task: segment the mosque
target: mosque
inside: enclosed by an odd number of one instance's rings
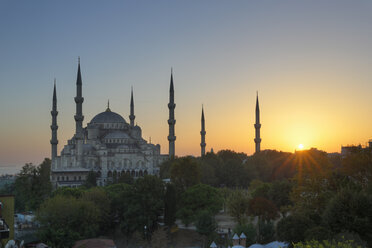
[[[74,135],[67,143],[62,150],[59,156],[57,154],[57,147],[58,143],[57,134],[58,127],[57,122],[57,105],[56,84],[54,84],[52,109],[51,113],[52,117],[51,157],[52,161],[51,176],[51,180],[54,187],[78,187],[84,183],[90,171],[94,171],[97,176],[97,185],[103,186],[119,177],[125,173],[135,178],[141,177],[148,174],[156,176],[159,172],[159,165],[164,161],[175,156],[175,109],[173,75],[171,72],[168,110],[169,108],[169,120],[168,118],[169,132],[168,138],[169,144],[169,154],[160,154],[160,144],[152,144],[142,138],[142,129],[135,123],[133,89],[131,93],[129,123],[119,114],[111,111],[109,103],[106,110],[93,117],[86,127],[82,127],[84,118],[83,113],[82,79],[79,59],[76,84],[76,97],[74,98],[76,105],[76,113],[74,117],[76,126]],[[256,144],[256,152],[260,152],[260,131],[258,97],[257,95],[256,108],[256,137],[254,140]],[[206,133],[205,128],[204,110],[202,108],[201,125],[201,156],[205,156],[205,137]]]

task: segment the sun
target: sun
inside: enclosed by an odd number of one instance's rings
[[[298,147],[299,150],[303,150],[304,149],[304,145],[303,144],[299,144]]]

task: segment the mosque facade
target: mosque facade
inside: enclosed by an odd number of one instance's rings
[[[84,99],[82,95],[82,80],[79,60],[76,86],[77,90],[75,99],[76,107],[76,113],[74,117],[76,125],[75,133],[63,148],[59,156],[57,154],[57,147],[58,143],[57,134],[58,127],[57,122],[57,105],[56,86],[54,84],[51,128],[52,132],[51,147],[52,162],[51,175],[51,180],[55,188],[65,186],[72,187],[76,187],[81,185],[85,182],[90,171],[96,172],[97,177],[97,185],[105,185],[113,181],[121,176],[125,173],[135,178],[147,175],[156,175],[159,171],[159,164],[168,159],[169,155],[160,154],[160,144],[152,144],[143,139],[141,128],[135,124],[133,90],[131,93],[129,123],[119,114],[111,111],[109,103],[106,110],[93,117],[87,125],[83,128],[83,122],[84,118],[82,108]],[[173,103],[173,113],[168,122],[172,124],[172,133],[169,137],[172,142],[171,147],[172,156],[174,156],[174,142],[175,138],[174,133],[174,110],[175,104]],[[173,80],[171,77],[171,86],[173,89]]]

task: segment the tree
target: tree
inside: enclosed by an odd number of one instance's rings
[[[243,232],[246,236],[246,244],[248,247],[256,242],[256,237],[257,231],[255,227],[250,223],[246,223],[248,224],[237,225],[233,230],[233,232],[238,234],[240,236]]]
[[[217,214],[220,209],[221,209],[222,205],[222,198],[219,193],[218,190],[208,185],[198,184],[191,187],[184,192],[181,196],[180,203],[180,207],[178,211],[177,210],[177,215],[182,221],[186,225],[196,220],[199,215],[202,211],[206,211],[213,215]]]
[[[207,236],[214,232],[217,228],[217,223],[214,218],[209,211],[204,210],[199,213],[196,223],[195,223],[198,234],[199,233]]]
[[[135,231],[143,232],[145,225],[147,231],[151,234],[156,229],[158,218],[163,213],[164,201],[164,186],[162,181],[157,177],[148,175],[144,177],[137,179],[133,186],[131,191],[125,190],[121,195],[121,205],[120,209],[122,212],[120,223],[122,231],[127,234],[131,234]]]
[[[352,240],[340,241],[333,241],[335,240],[329,241],[328,240],[322,241],[313,240],[311,241],[307,241],[303,243],[302,242],[294,244],[293,248],[361,248],[363,247],[357,244]]]
[[[257,224],[258,233],[257,238],[257,242],[260,243],[267,243],[272,242],[275,238],[275,228],[273,222],[269,221],[265,221],[259,220]]]
[[[52,193],[52,197],[54,197],[58,195],[64,196],[68,196],[76,198],[76,199],[81,198],[84,192],[84,189],[80,188],[79,188],[61,187],[59,188],[58,188]]]
[[[277,224],[277,235],[279,240],[284,241],[291,242],[289,243],[304,241],[305,239],[305,232],[309,229],[315,226],[315,224],[307,215],[296,213],[293,214],[288,216],[280,220]]]
[[[372,237],[371,233],[372,221],[372,196],[362,191],[360,192],[355,191],[348,189],[344,189],[339,192],[329,203],[326,208],[323,215],[323,220],[331,229],[334,233],[338,233],[344,231],[355,232],[359,234],[363,239],[367,241],[370,246],[372,246]]]
[[[190,157],[184,157],[186,158],[182,158],[174,160],[173,161],[171,165],[170,173],[172,182],[176,185],[176,187],[183,191],[192,186],[200,182],[200,166],[198,162],[194,159]]]
[[[110,200],[110,209],[111,215],[114,220],[120,220],[123,218],[123,214],[128,204],[126,200],[132,195],[133,190],[133,186],[121,183],[117,184],[111,184],[104,187],[105,192],[106,192],[108,197]]]
[[[206,210],[199,212],[199,214],[197,220],[195,224],[197,232],[205,236],[204,243],[206,243],[206,238],[210,236],[213,232],[214,233],[217,228],[217,223],[214,217],[215,216],[212,216],[210,212]]]
[[[83,192],[81,200],[93,202],[92,203],[99,209],[100,213],[100,217],[97,221],[99,224],[101,232],[102,231],[107,231],[111,226],[112,220],[110,217],[110,200],[108,197],[107,193],[101,188],[94,187],[84,192]]]
[[[239,225],[243,225],[246,221],[246,216],[248,212],[249,206],[249,202],[250,200],[246,192],[245,192],[241,190],[235,190],[228,199],[227,202],[228,211],[231,216],[235,218]]]
[[[22,167],[22,169],[18,175],[14,184],[14,191],[16,198],[15,207],[17,211],[32,210],[36,210],[39,206],[46,198],[50,196],[52,188],[50,181],[50,170],[51,162],[49,158],[45,158],[43,162],[37,167],[30,163]]]
[[[167,183],[166,190],[164,200],[164,207],[165,205],[164,212],[164,222],[167,226],[171,227],[175,222],[176,221],[177,203],[177,195],[175,186],[173,184],[169,183],[168,185]]]
[[[202,161],[200,164],[201,178],[201,183],[206,184],[213,186],[217,186],[218,184],[218,179],[216,176],[216,174],[215,169],[213,165]]]
[[[36,217],[41,226],[39,230],[39,235],[43,241],[54,247],[71,247],[76,240],[93,237],[97,235],[99,228],[97,221],[100,217],[100,211],[92,202],[65,196],[58,195],[45,201],[37,212]]]
[[[89,171],[85,182],[84,185],[85,186],[88,188],[95,187],[97,186],[97,173],[92,170],[90,171]]]
[[[258,216],[260,220],[265,221],[273,220],[277,218],[278,216],[278,210],[274,204],[269,200],[261,197],[257,197],[255,198],[250,200],[249,203],[249,214],[252,216]]]
[[[118,177],[117,183],[123,183],[132,185],[134,182],[134,180],[132,176],[128,173],[122,173],[119,178]]]
[[[282,213],[284,215],[286,211],[286,207],[292,204],[291,200],[290,199],[290,193],[292,190],[292,183],[291,183],[287,180],[283,180],[279,181],[276,181],[272,183],[271,182],[270,188],[268,192],[268,196],[269,198]]]

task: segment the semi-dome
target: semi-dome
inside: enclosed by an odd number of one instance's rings
[[[104,112],[98,114],[94,117],[93,118],[90,123],[92,124],[111,123],[126,123],[125,119],[120,115],[114,112],[112,112],[108,107],[107,110]]]

